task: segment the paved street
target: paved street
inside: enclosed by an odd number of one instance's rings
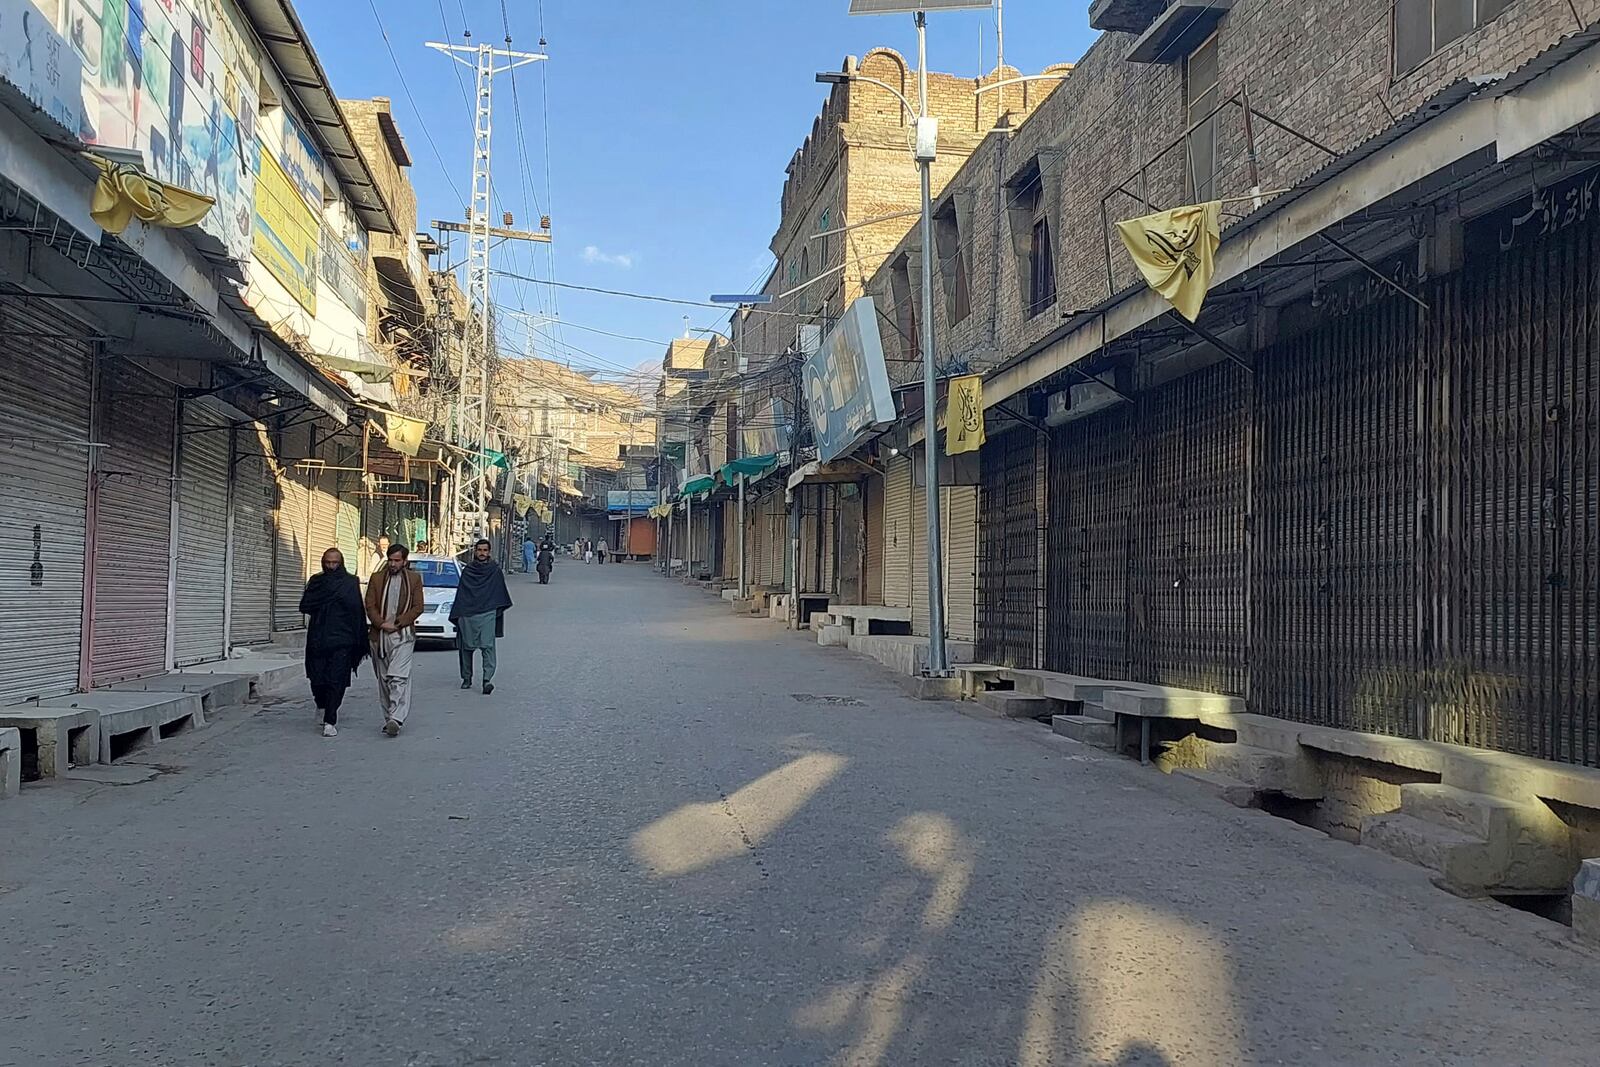
[[[0,807],[0,1063],[9,1065],[908,1064],[1592,1064],[1600,1036],[1600,965],[1559,927],[1515,910],[1444,896],[1417,870],[1282,821],[1197,797],[1189,783],[1050,738],[1044,728],[988,720],[904,698],[877,665],[811,644],[774,623],[733,619],[721,604],[636,566],[584,567],[564,559],[548,589],[513,577],[514,610],[493,697],[458,690],[453,652],[422,656],[416,710],[402,738],[382,738],[369,674],[352,694],[335,741],[318,737],[302,690],[149,754],[162,773],[144,784],[35,786]]]

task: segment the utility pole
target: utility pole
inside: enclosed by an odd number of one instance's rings
[[[461,359],[455,415],[457,445],[469,454],[458,462],[451,533],[458,548],[487,533],[490,486],[487,446],[490,362],[492,358],[490,266],[492,227],[490,221],[491,194],[492,84],[494,76],[548,58],[543,54],[514,51],[485,44],[427,42],[427,46],[476,72],[472,193],[465,227],[468,234],[468,306],[475,302],[479,316],[476,347],[470,334]],[[444,224],[441,229],[458,229]]]

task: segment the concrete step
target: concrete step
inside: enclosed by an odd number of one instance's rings
[[[1115,748],[1116,738],[1116,729],[1113,723],[1081,715],[1056,714],[1051,717],[1052,732],[1095,747],[1109,750]]]
[[[848,647],[851,636],[849,627],[831,623],[818,625],[814,619],[812,624],[817,636],[817,643],[824,647]]]
[[[1436,783],[1416,783],[1401,786],[1401,811],[1410,816],[1486,840],[1491,840],[1511,832],[1521,813],[1522,805],[1510,800]]]
[[[228,673],[188,674],[175,672],[168,674],[116,683],[107,688],[115,691],[163,693],[192,693],[200,695],[204,712],[211,714],[224,707],[247,703],[250,698],[254,675],[246,673]]]
[[[1205,746],[1206,760],[1205,769],[1246,784],[1256,791],[1279,793],[1296,799],[1319,800],[1325,794],[1320,781],[1306,758],[1243,744],[1212,743]]]
[[[1259,806],[1258,791],[1246,782],[1209,769],[1192,767],[1178,767],[1172,773],[1176,776],[1195,782],[1208,792],[1238,807],[1251,808]]]
[[[1021,719],[1034,719],[1050,715],[1054,707],[1053,703],[1044,697],[1022,693],[1012,690],[992,690],[978,694],[977,703],[1008,718]]]
[[[96,763],[101,755],[100,720],[98,712],[87,709],[53,708],[25,704],[0,708],[0,729],[9,728],[20,734],[31,734],[37,757],[39,774],[42,779],[64,775],[72,766],[84,766]]]
[[[14,728],[0,728],[0,799],[13,796],[20,792],[22,751],[20,731]]]
[[[1100,698],[1089,702],[1099,705],[1109,712],[1151,718],[1202,719],[1215,716],[1225,716],[1244,712],[1246,708],[1244,699],[1218,694],[1154,686],[1137,689],[1107,689]]]
[[[200,694],[183,693],[121,692],[109,690],[94,691],[57,698],[50,703],[56,707],[91,710],[97,713],[100,730],[100,763],[112,763],[112,741],[133,733],[137,748],[159,743],[162,729],[204,728],[206,721]]]
[[[1361,843],[1448,877],[1465,865],[1475,865],[1476,858],[1487,849],[1487,842],[1480,838],[1400,812],[1390,812],[1364,818],[1361,833]]]

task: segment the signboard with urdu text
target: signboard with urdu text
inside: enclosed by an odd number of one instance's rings
[[[885,361],[874,301],[869,295],[854,300],[842,318],[805,360],[803,385],[820,461],[827,462],[850,451],[872,430],[895,421],[896,413]]]
[[[310,315],[316,315],[316,288],[320,251],[320,227],[316,218],[272,153],[263,151],[257,154],[258,170],[255,191],[254,255]]]

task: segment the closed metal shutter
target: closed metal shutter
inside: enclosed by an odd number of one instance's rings
[[[1034,667],[1040,591],[1036,467],[1036,433],[1024,427],[994,436],[982,448],[982,552],[980,567],[977,658],[982,662],[1015,667]]]
[[[1129,678],[1128,598],[1130,525],[1136,497],[1133,458],[1133,409],[1123,404],[1102,413],[1071,422],[1051,434],[1049,453],[1049,529],[1046,552],[1049,595],[1046,616],[1046,670],[1108,679]]]
[[[273,627],[272,598],[274,531],[272,512],[276,493],[268,459],[270,449],[268,437],[259,426],[244,425],[235,429],[235,466],[232,582],[230,635],[235,645],[261,644],[269,641]]]
[[[361,514],[362,488],[360,475],[353,472],[338,472],[332,477],[338,488],[335,537],[331,545],[338,547],[346,562],[346,570],[352,569],[349,561],[359,561],[361,557]],[[408,539],[403,542],[414,554],[417,546]],[[320,569],[320,553],[315,561],[315,569]]]
[[[862,544],[864,557],[863,570],[863,602],[870,605],[884,604],[884,478],[872,475],[861,483],[864,499],[865,530]]]
[[[182,413],[177,500],[177,571],[174,630],[176,667],[220,659],[226,655],[224,628],[230,468],[230,433],[228,421],[202,408],[185,403]]]
[[[946,634],[953,641],[974,641],[976,626],[978,516],[978,486],[950,486],[943,489],[942,538],[945,543],[944,576],[946,591]]]
[[[891,459],[886,471],[882,529],[883,577],[883,603],[888,606],[906,608],[910,607],[912,555],[911,530],[911,496],[912,480],[910,460],[905,458]]]
[[[931,616],[927,594],[928,582],[928,544],[926,530],[926,487],[913,485],[910,491],[910,516],[908,527],[911,547],[909,580],[910,604],[912,611],[912,632],[917,635],[926,636],[930,634]]]
[[[301,578],[302,583],[319,569],[322,554],[330,547],[338,547],[341,512],[337,490],[337,472],[317,469],[304,472],[311,487],[308,534]]]
[[[1265,351],[1257,362],[1258,444],[1255,538],[1257,592],[1252,647],[1251,710],[1281,718],[1380,733],[1415,735],[1409,695],[1416,675],[1415,619],[1416,317],[1414,306],[1398,298],[1320,324],[1311,332]]]
[[[108,360],[101,366],[99,436],[106,445],[97,458],[91,677],[95,687],[163,672],[167,666],[168,607],[173,481],[173,453],[177,404],[175,387],[129,364]]]
[[[721,575],[725,579],[737,581],[739,576],[739,533],[738,522],[739,506],[736,498],[726,502],[723,508],[722,521],[722,534],[724,545]],[[748,495],[745,506],[748,507]]]
[[[303,627],[304,619],[298,608],[307,575],[308,557],[311,534],[311,484],[308,472],[290,467],[277,468],[276,477],[279,505],[277,510],[273,589],[273,624],[275,630],[295,630]]]
[[[765,586],[776,589],[783,587],[785,572],[784,554],[787,550],[786,508],[783,489],[778,489],[763,499],[764,550],[762,566],[762,581]]]
[[[1596,310],[1600,305],[1600,229],[1593,217],[1570,208],[1553,223],[1567,228],[1472,266],[1428,297],[1439,323],[1430,342],[1433,363],[1443,369],[1445,426],[1432,437],[1454,492],[1435,509],[1446,519],[1435,569],[1439,658],[1427,675],[1436,689],[1426,704],[1425,737],[1577,764],[1600,765],[1600,409],[1600,347]],[[1479,229],[1492,249],[1505,217],[1523,208],[1517,203]],[[1550,203],[1576,204],[1575,192],[1543,195]],[[1593,188],[1594,172],[1569,184],[1568,190]],[[1391,565],[1385,558],[1374,569],[1388,582]]]
[[[1249,372],[1230,361],[1223,361],[1142,393],[1136,457],[1142,468],[1132,628],[1136,680],[1238,695],[1245,693],[1247,636],[1246,516],[1249,492]]]
[[[86,335],[89,328],[69,317],[20,299],[7,299],[0,307],[0,423],[10,429],[0,440],[0,647],[0,704],[73,692],[79,681],[82,634],[92,358],[88,343],[63,338]]]

